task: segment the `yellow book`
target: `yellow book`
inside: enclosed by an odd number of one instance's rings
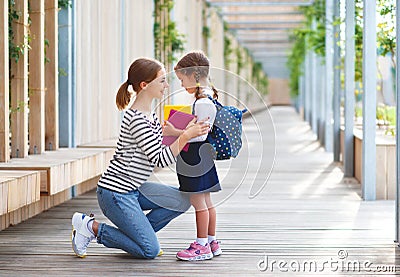
[[[171,108],[172,109],[189,114],[191,114],[192,113],[190,105],[165,105],[164,108],[163,112],[164,114],[164,120],[167,121],[170,113]]]

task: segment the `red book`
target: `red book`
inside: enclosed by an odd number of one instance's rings
[[[192,121],[195,116],[194,115],[172,109],[171,108],[168,120],[175,128],[182,130],[185,129],[188,124]],[[163,139],[162,143],[165,145],[170,145],[178,138],[175,136],[164,136]],[[183,149],[183,151],[187,152],[190,144],[186,144]]]

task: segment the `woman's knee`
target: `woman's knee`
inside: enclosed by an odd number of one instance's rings
[[[160,252],[160,247],[158,243],[156,244],[152,244],[148,245],[144,250],[143,248],[143,258],[149,259],[153,259],[157,257]]]

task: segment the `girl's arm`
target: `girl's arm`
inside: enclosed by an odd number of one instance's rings
[[[207,120],[206,123],[209,127],[209,131],[210,131],[215,119],[216,115],[216,109],[214,104],[207,98],[204,98],[197,101],[194,108],[194,113],[197,117],[198,118],[208,118],[208,122]],[[193,138],[189,140],[189,143],[194,142],[201,142],[206,140],[207,138],[208,133],[205,134],[200,136],[198,136]]]

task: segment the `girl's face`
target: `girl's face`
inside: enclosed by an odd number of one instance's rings
[[[169,87],[169,84],[167,83],[165,70],[163,67],[157,74],[156,78],[146,86],[145,90],[146,90],[148,94],[152,96],[152,98],[161,99],[162,99],[164,95],[165,89]]]
[[[176,71],[176,75],[181,82],[181,86],[190,94],[192,94],[196,92],[196,83],[195,78],[191,75],[186,75],[178,71]]]

